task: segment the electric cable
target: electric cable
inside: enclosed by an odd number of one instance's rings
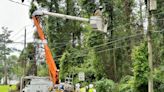
[[[90,47],[94,49],[105,45],[110,46],[114,46],[112,44],[110,45],[107,44],[118,42],[125,39],[136,37],[141,35],[145,36],[142,34],[135,34],[137,35],[132,35],[123,37],[116,40],[115,40],[108,42],[98,45],[92,47]],[[160,30],[162,31],[155,31],[152,33],[155,33],[164,32],[164,30]],[[14,42],[16,43],[25,44],[22,42]],[[64,44],[64,46],[67,45],[67,44]],[[55,47],[55,48],[59,48],[60,46],[59,47]],[[67,43],[69,44],[71,43]]]
[[[30,7],[30,5],[25,4],[18,2],[12,0],[8,0],[10,1],[17,4],[22,5],[28,7]]]
[[[125,48],[128,47],[136,45],[138,45],[138,43],[135,44],[122,46],[119,46],[111,48],[105,49],[99,51],[95,51],[95,53],[99,53],[112,50],[115,49]],[[152,33],[157,33],[164,32],[164,30],[160,30],[162,31],[155,31]],[[93,47],[88,48],[90,49],[84,49],[87,51],[91,51],[90,48],[92,49]],[[132,36],[127,36],[130,37],[134,37],[134,35],[130,35]],[[62,56],[61,54],[59,57]],[[118,39],[119,41],[121,40],[119,39]],[[113,41],[116,42],[118,41]],[[125,36],[124,38],[126,38]],[[85,55],[87,55],[86,53]],[[137,35],[136,34],[136,36],[137,36]],[[143,37],[143,39],[144,39],[144,38]],[[113,45],[112,44],[112,46],[113,46]]]
[[[22,31],[23,30],[24,32],[23,28],[24,30],[27,26],[31,26],[31,24],[27,25],[23,27],[14,34],[9,37],[13,39],[11,40],[15,40],[20,39],[20,37],[24,36],[24,33],[20,31]],[[20,33],[21,33],[21,34],[20,35]]]

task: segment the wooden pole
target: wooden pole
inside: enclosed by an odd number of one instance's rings
[[[153,60],[152,45],[152,41],[151,32],[153,31],[152,28],[152,22],[151,24],[152,20],[151,22],[152,14],[152,10],[155,10],[156,8],[156,4],[154,4],[156,0],[148,0],[147,5],[148,3],[147,7],[148,19],[148,24],[147,37],[148,51],[148,61],[150,72],[149,71],[148,82],[148,92],[154,92],[153,87]]]
[[[24,40],[24,54],[25,54],[23,66],[24,66],[23,72],[25,77],[26,75],[26,27],[25,27]]]

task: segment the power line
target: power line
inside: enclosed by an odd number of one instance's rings
[[[106,49],[100,51],[96,51],[94,52],[99,53],[112,50],[117,49],[129,47],[132,45],[127,45],[125,46],[121,46],[112,48]]]
[[[164,28],[163,30],[157,31],[153,31],[153,33],[159,33],[164,32]]]
[[[124,46],[120,46],[112,48],[105,49],[97,51],[95,51],[95,53],[99,53],[112,50],[117,49],[129,47],[132,45],[126,45]],[[88,49],[84,49],[84,51],[93,51],[89,49],[92,49],[94,47],[92,47]],[[87,56],[89,54],[83,54],[83,56]],[[59,57],[63,56],[61,55],[59,56],[57,57]],[[135,45],[134,43],[133,45]],[[111,45],[111,44],[110,43],[110,45]]]
[[[106,43],[94,46],[93,47],[93,48],[97,48],[108,44],[120,41],[125,39],[132,38],[134,37],[143,35],[145,33],[139,33],[141,34],[132,35],[123,37],[116,40],[110,41],[111,42],[106,42]]]
[[[132,46],[132,45],[126,45],[124,46],[120,46],[111,48],[105,49],[99,51],[95,51],[95,53],[99,53],[112,50],[117,49],[124,48]],[[152,33],[157,33],[164,32],[164,30],[160,30],[162,31],[155,31]],[[91,51],[93,50],[89,50],[95,47],[92,47],[88,49],[85,49],[87,52],[88,50]],[[132,36],[127,36],[130,37],[135,37],[135,35],[130,35]],[[138,45],[138,43],[134,44],[133,45]],[[119,42],[121,39],[118,39]],[[82,54],[85,55],[89,55],[87,54]],[[61,54],[59,57],[62,56]],[[125,36],[124,38],[126,38]],[[115,40],[114,42],[116,42]],[[136,36],[137,36],[137,35],[136,34]]]
[[[12,38],[20,35],[17,34],[23,33],[21,31],[23,30],[24,32],[24,30],[27,26],[31,26],[31,24],[27,24],[29,25],[26,25],[18,30],[15,34],[11,35],[10,38]],[[18,37],[17,38],[18,40]]]
[[[138,36],[144,36],[144,33],[139,33],[141,34],[137,34],[123,37],[119,38],[116,40],[115,40],[108,42],[98,45],[91,47],[92,48],[97,48],[108,44],[120,41],[125,39],[132,38]],[[153,33],[155,33],[164,32],[164,30],[160,30],[162,31],[153,31]]]
[[[95,53],[102,53],[103,52],[112,50],[117,49],[129,47],[132,45],[126,45],[124,46],[120,46],[112,48],[102,50],[98,51],[95,51]],[[160,31],[155,31],[154,33],[164,32],[164,30]],[[58,55],[54,57],[59,58],[63,56],[61,55]],[[135,37],[135,35],[130,35],[132,36],[127,36],[130,37]],[[127,38],[128,37],[124,37],[122,38]],[[118,41],[121,40],[121,39],[118,39]],[[83,55],[87,55],[89,54],[85,54]],[[87,49],[86,49],[87,51],[89,50]],[[136,36],[138,36],[137,34]],[[133,45],[135,45],[134,43]],[[122,39],[122,40],[123,40],[124,39]],[[91,48],[92,48],[92,47],[91,46]]]
[[[125,39],[132,38],[138,36],[144,36],[144,33],[139,33],[141,34],[137,34],[123,37],[119,38],[116,40],[115,40],[108,42],[98,45],[91,47],[92,48],[97,48],[102,46],[107,45],[111,43],[117,42]],[[160,31],[155,31],[152,33],[156,33],[163,32],[164,30]],[[68,44],[69,44],[69,43],[68,42]]]
[[[141,34],[132,35],[123,37],[116,40],[115,40],[108,42],[98,45],[92,47],[90,47],[94,49],[102,46],[107,45],[109,46],[108,44],[110,44],[111,47],[112,45],[113,47],[113,45],[109,43],[114,43],[125,39],[136,37],[142,35],[144,36],[142,32]],[[164,30],[160,30],[162,31],[155,31],[152,33],[155,33],[164,32]],[[23,44],[23,42],[16,42],[14,43],[19,43]],[[61,46],[56,46],[58,47],[54,47],[56,48],[63,47]],[[63,46],[67,45],[67,44],[63,44]],[[71,43],[67,43],[69,44]],[[40,44],[41,44],[41,43],[40,42]],[[126,45],[126,47],[127,47],[127,46]]]
[[[30,5],[25,4],[18,2],[12,0],[8,0],[10,1],[17,4],[22,5],[28,7],[30,7]]]
[[[106,45],[120,41],[126,39],[135,37],[143,35],[143,33],[140,34],[132,35],[119,38],[117,40],[109,41],[111,42],[106,42],[102,44],[91,47],[92,48],[96,48]],[[67,44],[61,43],[63,44],[54,48],[59,48],[66,45],[71,44],[69,43],[65,43]],[[62,44],[60,43],[56,43],[57,44]],[[42,44],[41,42],[40,44]],[[54,44],[55,44],[55,43],[54,43]]]
[[[22,35],[18,36],[16,40],[15,38],[14,41],[19,42],[19,41],[25,39],[23,38],[22,37],[24,37],[23,33]],[[33,40],[33,37],[32,39],[29,35],[27,38],[27,40]],[[21,37],[23,39],[20,39],[20,37]]]
[[[106,43],[99,45],[93,47],[93,48],[97,48],[111,43],[117,42],[124,39],[132,38],[137,36],[141,36],[144,35],[144,33],[136,34],[135,35],[125,36],[125,37],[122,37],[120,39],[114,40],[114,41],[106,42]],[[63,46],[68,45],[63,43]],[[158,32],[158,31],[157,31]],[[55,43],[54,43],[55,44]],[[68,44],[69,44],[69,43]]]
[[[14,37],[20,33],[22,33],[19,31],[22,31],[23,28],[21,28],[21,30],[18,31],[14,34],[9,37],[12,38]]]

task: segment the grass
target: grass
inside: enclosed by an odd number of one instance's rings
[[[9,85],[0,85],[0,92],[9,92],[9,90],[13,90],[16,89],[16,85],[12,85],[10,88]]]

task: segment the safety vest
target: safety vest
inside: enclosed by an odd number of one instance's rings
[[[91,88],[90,87],[89,92],[94,92],[94,90],[95,89]]]
[[[86,88],[84,87],[80,89],[80,92],[86,92]]]

